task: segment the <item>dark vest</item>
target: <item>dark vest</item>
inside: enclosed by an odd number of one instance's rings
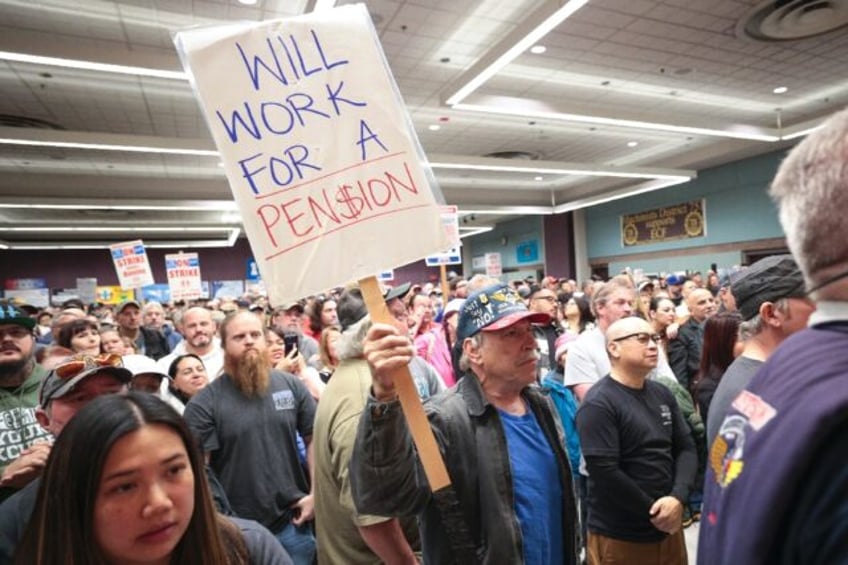
[[[710,448],[697,559],[698,565],[742,564],[751,565],[765,562],[780,542],[776,537],[782,526],[792,515],[796,489],[805,479],[804,472],[813,465],[823,440],[848,414],[848,321],[823,325],[799,332],[781,344],[734,402],[723,422],[719,434]]]

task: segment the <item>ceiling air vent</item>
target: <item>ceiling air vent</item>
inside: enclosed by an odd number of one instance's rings
[[[59,125],[42,119],[20,116],[4,114],[0,114],[0,126],[7,127],[33,128],[40,129],[65,130],[65,128]]]
[[[770,0],[760,4],[737,24],[737,35],[760,41],[773,42],[797,40],[829,33],[848,25],[848,0]]]
[[[483,155],[483,157],[490,158],[521,160],[539,160],[541,156],[537,153],[526,151],[499,151]]]
[[[117,219],[124,219],[134,215],[132,211],[119,209],[82,209],[77,212],[82,216],[89,218],[108,219],[116,218]]]

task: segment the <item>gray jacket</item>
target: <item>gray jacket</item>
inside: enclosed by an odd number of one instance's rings
[[[486,400],[477,378],[469,372],[452,388],[430,399],[425,408],[478,554],[482,565],[523,563],[522,535],[514,511],[512,477],[505,435],[497,410]],[[415,456],[410,436],[398,402],[379,403],[371,397],[360,421],[350,473],[354,501],[359,512],[389,516],[405,516],[419,514],[425,564],[455,564],[444,526],[421,467]],[[578,564],[578,526],[572,474],[563,446],[563,435],[550,400],[534,388],[527,388],[521,393],[536,417],[558,461],[563,492],[563,521],[564,565]]]

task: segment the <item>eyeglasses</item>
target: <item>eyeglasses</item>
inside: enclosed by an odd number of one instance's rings
[[[532,298],[535,300],[545,300],[549,302],[553,302],[557,301],[557,298],[552,296],[537,296]]]
[[[27,336],[32,336],[32,331],[20,326],[17,327],[12,327],[8,329],[4,330],[0,330],[0,340],[1,340],[8,336],[14,339],[21,339]]]
[[[122,359],[120,355],[114,354],[105,354],[98,356],[87,356],[75,357],[57,366],[54,371],[57,376],[63,379],[69,379],[74,377],[84,371],[92,369],[108,367],[123,367]]]
[[[642,345],[648,345],[649,342],[659,343],[663,337],[658,334],[651,334],[643,332],[639,332],[620,337],[612,340],[614,342],[619,342],[625,340],[631,339],[635,339]]]

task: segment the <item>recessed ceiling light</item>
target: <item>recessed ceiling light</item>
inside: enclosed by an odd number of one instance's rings
[[[257,2],[257,0],[238,0],[238,2],[244,5],[255,5]]]
[[[784,86],[779,86],[781,87],[774,88],[773,91],[774,94],[782,94],[787,92],[788,88]]]
[[[546,52],[546,47],[543,45],[536,45],[530,48],[530,52],[533,54],[542,54]]]
[[[534,180],[538,181],[542,181],[543,179],[543,177],[541,176],[538,176],[534,177]]]
[[[628,148],[629,147],[636,147],[638,144],[639,143],[635,141],[631,141],[627,143]]]
[[[433,124],[428,126],[428,129],[432,131],[437,131],[441,129],[441,126],[437,124]]]

